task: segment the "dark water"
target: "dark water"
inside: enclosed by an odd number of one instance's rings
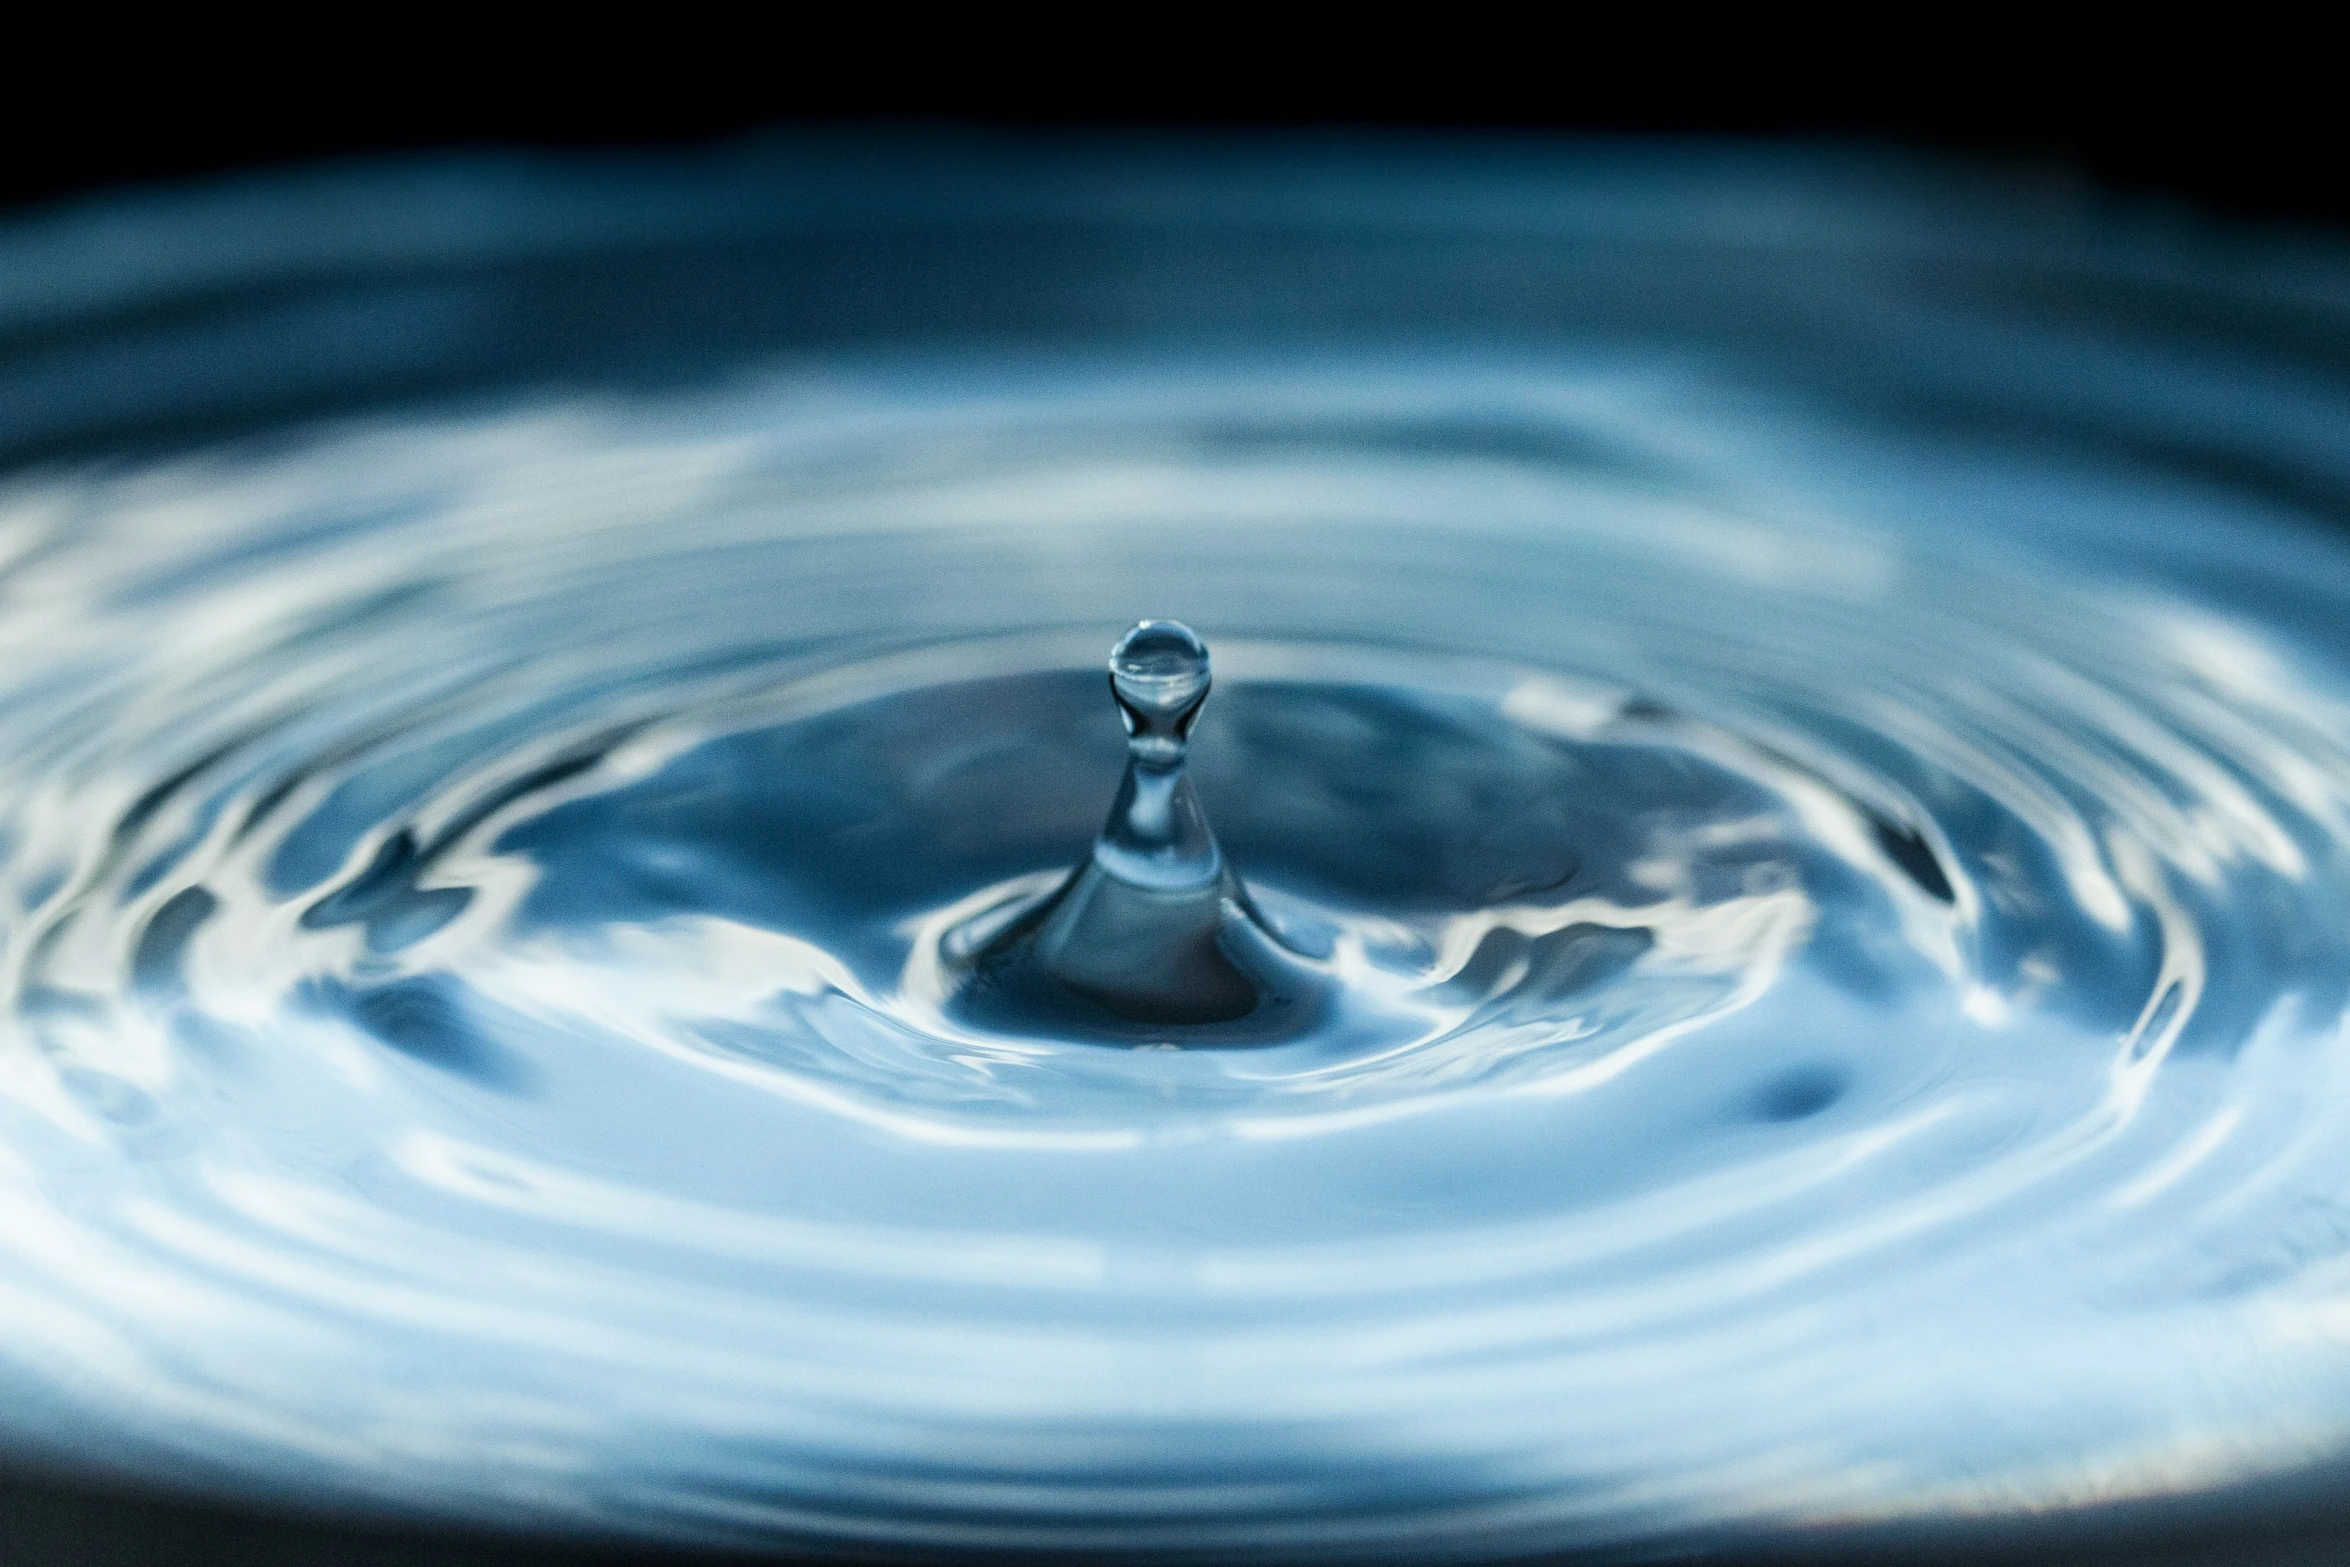
[[[579,347],[532,356],[497,338],[431,373],[354,375],[321,425],[297,398],[72,405],[67,364],[17,347],[17,468],[0,517],[0,1440],[22,1455],[242,1495],[660,1541],[1416,1555],[1770,1540],[1821,1527],[2009,1517],[2293,1474],[2349,1439],[2350,548],[2328,525],[2350,478],[2350,269],[2324,249],[2167,229],[2072,231],[2021,199],[1841,164],[1493,164],[1440,200],[1390,158],[1275,166],[1007,172],[948,214],[900,168],[896,215],[828,209],[835,247],[864,231],[882,291],[933,305],[886,333],[833,307],[818,221],[742,217],[744,188],[817,189],[838,149],[574,195],[588,175],[446,167],[435,191],[536,193],[523,218],[449,218],[438,286],[473,310],[544,293],[549,255],[633,304],[582,305]],[[964,1005],[953,933],[1084,860],[1126,756],[1100,658],[1126,624],[1162,614],[1199,627],[1216,659],[1188,770],[1225,857],[1328,1004],[1262,1039],[1071,1038]],[[349,241],[304,286],[367,322],[418,259]],[[663,326],[668,284],[628,224],[703,213],[701,286]],[[479,269],[506,223],[544,237],[529,283]],[[696,364],[712,294],[736,302],[743,356]],[[1187,246],[1226,262],[1190,300],[1159,271]],[[415,218],[420,173],[350,186]],[[278,285],[242,276],[197,321],[233,316]],[[930,278],[997,249],[958,309]],[[1021,296],[1005,255],[1061,267]],[[194,225],[149,206],[75,220]]]

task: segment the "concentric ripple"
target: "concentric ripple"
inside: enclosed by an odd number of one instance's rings
[[[240,1489],[561,1530],[772,1543],[1414,1553],[1624,1547],[1861,1519],[1999,1512],[2217,1483],[2333,1453],[2350,1437],[2350,997],[2350,550],[2175,489],[2156,529],[2136,470],[1967,478],[1944,451],[1692,368],[1391,355],[1233,366],[1038,360],[1021,376],[915,361],[627,403],[571,402],[340,430],[258,452],[17,483],[1,523],[0,1435],[16,1447]],[[955,1019],[942,940],[979,911],[1046,888],[1086,850],[1122,754],[1098,662],[1121,626],[1178,614],[1215,642],[1219,689],[1193,741],[1193,775],[1233,864],[1346,1000],[1307,1038],[1251,1049],[1116,1048],[994,1034]]]

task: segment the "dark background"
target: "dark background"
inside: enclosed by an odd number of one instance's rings
[[[115,15],[52,16],[11,38],[11,90],[0,95],[0,213],[190,175],[432,149],[495,146],[576,149],[682,146],[795,123],[924,131],[1251,131],[1310,127],[1443,136],[1518,132],[1858,141],[1987,160],[2025,176],[2257,220],[2350,229],[2345,90],[2328,73],[2339,52],[2316,24],[2241,10],[2099,20],[2056,12],[1860,12],[1812,20],[1667,9],[1282,13],[1133,12],[932,15],[870,6],[819,11],[565,13],[525,26],[498,14],[306,13],[233,37],[218,24]]]

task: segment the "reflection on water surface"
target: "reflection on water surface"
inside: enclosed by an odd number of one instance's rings
[[[414,239],[334,237],[227,277],[193,325],[139,326],[17,283],[6,438],[23,461],[0,507],[0,1440],[19,1453],[250,1495],[652,1540],[1419,1554],[1770,1537],[1791,1527],[1988,1516],[2221,1486],[2329,1457],[2350,1433],[2345,990],[2350,987],[2350,549],[2325,526],[2348,477],[2338,259],[2240,243],[2234,278],[1946,185],[1721,166],[1530,160],[1438,198],[1371,156],[1282,171],[998,170],[974,196],[810,197],[831,154],[777,154],[582,204],[590,176],[454,166],[331,181],[413,213],[520,192],[448,230],[436,295],[399,318],[383,291],[426,265]],[[992,903],[1052,887],[1099,827],[1124,753],[1100,655],[1141,615],[1181,615],[1215,644],[1217,690],[1191,740],[1191,777],[1266,921],[1334,987],[1313,1027],[1236,1050],[1039,1036],[957,1007],[950,934]],[[567,268],[605,283],[573,349],[524,351],[511,320],[459,355],[443,331]],[[302,292],[413,356],[230,351]],[[226,386],[99,373],[107,331],[151,369],[176,340]],[[903,315],[886,333],[842,304],[856,244]],[[751,367],[717,364],[704,316],[733,300]],[[229,198],[76,220],[201,226]],[[67,221],[7,242],[72,251]],[[79,326],[37,354],[39,309]]]

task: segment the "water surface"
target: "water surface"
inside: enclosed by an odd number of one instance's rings
[[[2231,328],[2198,343],[1969,294],[1943,279],[1809,303],[1909,404],[1823,388],[1817,344],[1771,360],[1746,327],[1568,337],[904,346],[779,360],[686,384],[391,407],[251,443],[23,469],[0,508],[0,1441],[20,1453],[247,1495],[658,1541],[1417,1555],[1764,1540],[1818,1525],[1991,1516],[2214,1487],[2330,1458],[2350,1439],[2350,1052],[2350,551],[2323,520],[2350,467],[2340,375]],[[1051,1038],[958,1009],[950,933],[994,903],[1047,890],[1088,852],[1125,755],[1100,658],[1143,616],[1182,616],[1214,645],[1217,689],[1191,739],[1191,774],[1230,864],[1339,999],[1312,1028],[1249,1043]],[[2181,427],[2260,448],[2260,462],[2188,472]],[[1621,227],[1624,208],[1566,190],[1554,204]],[[2009,426],[1953,416],[1954,384]]]

